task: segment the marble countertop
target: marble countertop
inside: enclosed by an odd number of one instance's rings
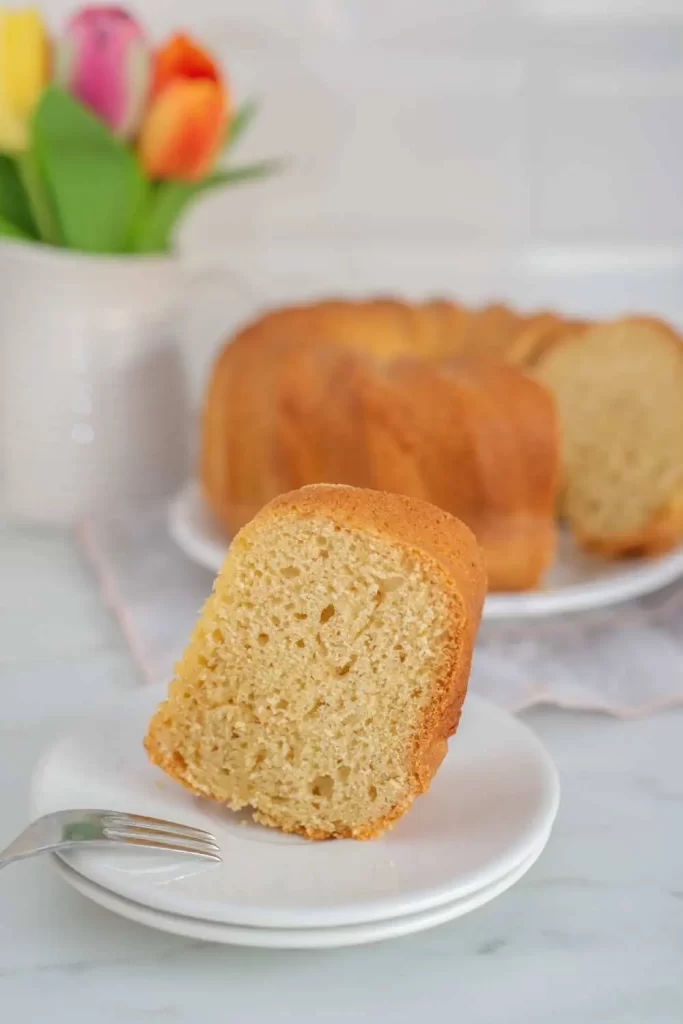
[[[481,1024],[681,1024],[683,1007],[683,709],[628,722],[556,711],[536,711],[525,716],[556,758],[564,789],[556,830],[543,857],[515,888],[474,914],[424,934],[360,948],[325,952],[274,952],[210,946],[157,933],[115,917],[67,888],[44,858],[17,864],[0,873],[0,1019],[57,1024],[171,1022],[325,1022],[385,1020],[391,1024],[413,1024],[424,1017]],[[75,717],[86,713],[113,692],[140,685],[115,622],[100,601],[92,575],[69,538],[56,532],[0,527],[0,848],[26,824],[28,782],[33,765],[47,742]]]

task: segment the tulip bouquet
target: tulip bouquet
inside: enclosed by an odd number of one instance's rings
[[[227,81],[209,52],[185,33],[177,33],[154,51],[139,23],[120,7],[86,6],[71,18],[62,36],[53,44],[36,9],[0,9],[0,236],[22,238],[89,253],[168,253],[179,216],[198,194],[265,176],[276,168],[272,161],[239,166],[218,166],[220,153],[230,152],[255,114],[255,104],[248,102],[234,110]]]

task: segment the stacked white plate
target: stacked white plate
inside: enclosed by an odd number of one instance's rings
[[[546,845],[558,808],[559,784],[552,760],[527,726],[479,698],[468,696],[459,730],[429,793],[419,798],[395,828],[379,840],[312,842],[255,825],[248,814],[240,815],[192,796],[148,763],[141,744],[148,719],[163,691],[147,689],[83,725],[50,748],[35,771],[31,806],[35,817],[58,809],[96,807],[142,813],[199,826],[215,834],[224,860],[218,865],[194,858],[114,847],[75,850],[55,861],[60,874],[85,896],[123,916],[161,930],[213,942],[279,948],[320,948],[360,944],[420,931],[468,913],[504,892],[530,869]]]

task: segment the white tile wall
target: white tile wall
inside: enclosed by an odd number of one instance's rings
[[[185,223],[181,243],[190,257],[240,272],[259,302],[329,291],[404,290],[411,294],[449,290],[477,299],[496,293],[524,303],[559,302],[582,310],[606,312],[636,305],[683,318],[683,0],[192,0],[139,0],[134,6],[157,37],[174,25],[189,25],[212,44],[226,64],[238,95],[260,92],[264,109],[242,155],[283,155],[290,165],[278,180],[206,200]],[[222,328],[254,305],[252,297],[238,303],[220,293],[199,304],[190,319],[190,362],[197,382]],[[71,0],[45,0],[44,7],[56,25],[73,6]]]

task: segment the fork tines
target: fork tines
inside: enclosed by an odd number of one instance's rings
[[[107,838],[142,846],[152,846],[176,852],[193,853],[221,861],[220,849],[213,835],[201,829],[161,819],[123,812],[103,812],[101,822],[103,833]]]

